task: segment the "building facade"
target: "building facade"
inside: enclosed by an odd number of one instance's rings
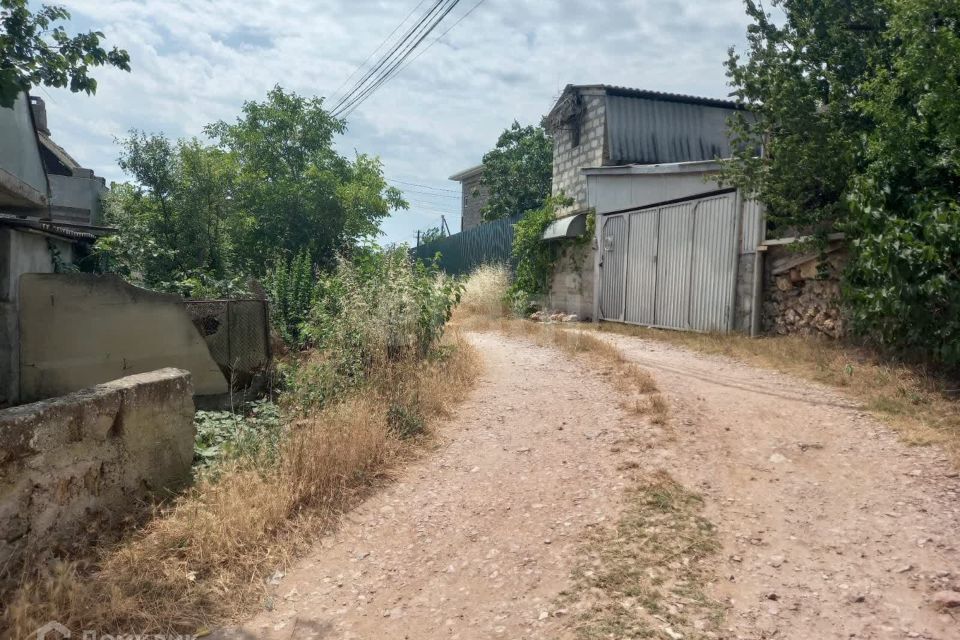
[[[602,181],[595,179],[591,190],[588,174],[624,167],[650,167],[669,164],[707,162],[731,156],[732,148],[727,132],[727,121],[736,114],[745,112],[734,102],[605,85],[568,85],[543,121],[554,140],[552,193],[572,198],[572,203],[558,211],[559,218],[583,216],[592,211],[605,214],[612,213],[612,209],[599,210],[598,199],[608,205],[611,197],[621,196],[623,210],[655,204],[648,198],[661,182],[656,178],[636,180]],[[545,305],[587,319],[599,317],[597,304],[601,296],[602,242],[599,235],[590,241],[565,248],[557,265]],[[612,184],[618,184],[621,192],[599,194],[598,189],[610,189]],[[690,187],[692,193],[717,188],[698,184]],[[582,224],[561,221],[563,228],[584,228]],[[597,221],[598,228],[602,226],[601,214]],[[691,179],[702,181],[702,175]]]
[[[453,175],[448,179],[461,183],[461,231],[466,231],[482,224],[483,220],[481,211],[489,198],[489,190],[482,185],[483,165],[478,165]]]

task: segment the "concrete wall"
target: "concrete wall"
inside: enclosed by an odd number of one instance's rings
[[[714,177],[714,169],[684,173],[588,175],[588,205],[601,214],[648,206],[669,201],[708,193],[718,190],[720,186]]]
[[[20,400],[26,402],[57,396],[121,377],[173,366],[191,372],[195,392],[199,395],[223,394],[228,391],[227,381],[189,317],[179,296],[157,293],[135,287],[112,275],[74,274],[26,274],[21,277],[19,318],[21,339]]]
[[[87,169],[77,169],[78,176],[49,175],[51,194],[51,216],[53,220],[83,224],[99,224],[101,216],[101,197],[107,190],[103,179],[94,176],[92,171]]]
[[[44,207],[47,203],[48,191],[45,172],[41,159],[27,94],[20,93],[12,109],[0,108],[0,205],[27,208]],[[31,212],[31,215],[39,215],[39,212]]]
[[[603,166],[606,155],[606,115],[605,110],[606,98],[603,90],[584,90],[581,92],[584,110],[581,116],[579,132],[579,144],[575,145],[576,132],[568,128],[560,129],[552,132],[554,137],[552,189],[554,196],[562,193],[574,199],[574,204],[558,212],[559,217],[588,209],[587,188],[586,177],[579,172],[582,168]]]
[[[52,273],[54,269],[50,246],[56,248],[64,262],[73,262],[73,247],[70,243],[49,238],[39,233],[0,227],[0,407],[15,404],[19,398],[19,347],[18,308],[20,276],[25,273]]]
[[[117,380],[65,396],[0,411],[0,579],[12,577],[12,572],[23,559],[60,544],[70,542],[97,519],[119,520],[137,500],[152,494],[181,487],[190,480],[194,437],[192,391],[188,371],[164,369]]]

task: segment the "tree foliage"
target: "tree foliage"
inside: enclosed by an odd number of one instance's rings
[[[540,207],[551,192],[553,143],[542,127],[527,126],[523,127],[516,121],[501,134],[495,148],[483,156],[483,176],[480,183],[489,191],[489,199],[480,212],[485,220],[491,221],[523,213]]]
[[[736,115],[731,123],[737,161],[725,166],[725,178],[765,203],[772,233],[784,235],[827,233],[846,213],[847,183],[861,165],[862,134],[870,123],[857,105],[869,69],[877,62],[887,13],[886,4],[875,0],[773,0],[772,5],[779,8],[786,18],[779,23],[774,21],[757,0],[744,0],[751,23],[748,28],[748,49],[743,56],[731,48],[726,71],[738,101],[750,107],[750,111]],[[762,145],[764,153],[762,160],[756,152]]]
[[[196,296],[198,291],[235,290],[247,276],[263,277],[270,268],[308,254],[314,267],[332,267],[338,257],[379,233],[379,224],[392,208],[405,208],[400,191],[386,184],[379,159],[359,154],[351,160],[338,154],[333,147],[334,136],[343,131],[343,123],[331,117],[318,99],[307,99],[275,87],[264,102],[246,102],[241,117],[234,123],[218,122],[205,129],[213,144],[194,139],[173,142],[163,136],[134,132],[121,143],[120,166],[134,179],[130,184],[115,185],[107,204],[107,223],[117,227],[119,234],[98,245],[112,268],[149,287]]]
[[[884,38],[890,61],[872,73],[857,104],[873,126],[865,136],[864,167],[851,181],[851,215],[843,228],[852,239],[853,258],[847,278],[847,293],[855,326],[884,344],[901,346],[955,366],[960,365],[960,151],[960,2],[936,0],[901,0],[891,3],[894,9]]]
[[[0,108],[12,108],[19,93],[30,90],[33,86],[42,85],[50,87],[68,88],[73,92],[96,93],[97,81],[88,74],[92,67],[110,66],[129,71],[129,53],[116,47],[108,51],[101,44],[103,32],[95,31],[70,36],[58,22],[70,20],[70,14],[64,7],[43,5],[35,12],[31,11],[26,0],[0,0],[0,24],[3,28],[0,34]]]
[[[774,0],[785,17],[776,24],[755,0],[747,0],[749,47],[744,57],[732,51],[727,69],[738,99],[751,106],[752,115],[739,118],[732,126],[742,151],[725,169],[727,178],[766,204],[773,233],[811,233],[822,238],[828,231],[845,231],[852,251],[844,282],[845,302],[855,329],[876,342],[960,366],[960,202],[960,3],[950,0]],[[765,147],[762,159],[753,152],[759,142]]]

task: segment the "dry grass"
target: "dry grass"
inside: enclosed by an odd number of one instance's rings
[[[221,470],[216,478],[201,479],[194,487],[125,540],[82,562],[65,563],[25,576],[19,590],[5,596],[4,624],[10,637],[25,637],[46,621],[55,619],[73,629],[96,629],[101,633],[131,633],[194,632],[219,621],[230,620],[264,603],[268,578],[332,525],[338,515],[386,477],[399,460],[414,453],[415,441],[399,436],[391,408],[400,407],[426,424],[440,417],[469,389],[479,370],[479,355],[454,332],[448,338],[444,356],[424,363],[408,363],[379,371],[370,385],[292,426],[277,466],[266,470],[235,467]]]
[[[597,530],[584,545],[579,565],[574,572],[575,589],[564,595],[561,604],[577,612],[575,622],[578,637],[587,640],[611,638],[662,638],[673,637],[696,638],[714,637],[723,618],[723,607],[706,596],[704,589],[713,579],[710,563],[719,546],[714,526],[700,515],[703,505],[702,497],[686,490],[664,471],[637,479],[637,484],[626,492],[626,509],[613,529]]]
[[[495,318],[507,316],[506,295],[510,285],[510,271],[505,265],[483,265],[474,270],[466,282],[464,291],[460,303],[457,308],[455,317],[480,317]]]
[[[905,442],[915,445],[939,445],[945,449],[956,465],[960,466],[960,401],[957,394],[960,385],[919,367],[889,360],[868,349],[830,340],[798,336],[753,338],[732,334],[702,334],[660,330],[613,323],[604,323],[599,326],[599,331],[633,336],[666,342],[704,353],[728,356],[747,363],[772,369],[835,387],[862,403],[865,408],[897,430]]]

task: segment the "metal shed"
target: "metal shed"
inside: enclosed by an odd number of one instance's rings
[[[598,212],[594,318],[679,330],[755,333],[758,329],[757,305],[759,282],[757,248],[762,236],[763,212],[756,203],[744,199],[736,189],[720,187],[715,176],[719,165],[713,161],[649,165],[634,165],[585,169],[589,203]]]

